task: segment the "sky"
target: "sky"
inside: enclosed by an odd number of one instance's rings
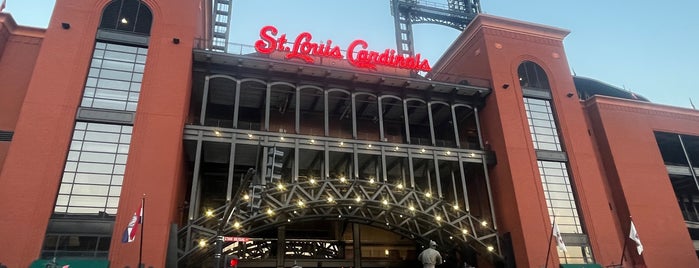
[[[624,0],[592,0],[582,1],[548,0],[520,1],[512,0],[481,0],[482,13],[566,29],[571,32],[564,40],[564,47],[572,73],[594,79],[635,92],[656,103],[691,108],[690,99],[699,106],[699,80],[694,80],[699,74],[699,1],[681,0],[674,1]],[[299,32],[310,32],[317,41],[331,40],[344,49],[354,39],[366,40],[370,49],[380,50],[396,47],[393,18],[390,11],[390,0],[264,0],[233,0],[233,11],[230,42],[252,46],[259,37],[259,30],[266,25],[273,25],[293,39]],[[420,53],[433,65],[459,34],[457,30],[443,26],[430,24],[413,25],[415,53]],[[6,12],[10,12],[18,24],[43,28],[48,24],[55,0],[7,0]],[[447,0],[430,0],[434,3],[446,4]]]

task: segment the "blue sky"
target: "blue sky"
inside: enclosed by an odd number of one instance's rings
[[[699,1],[652,1],[646,0],[628,1],[591,0],[585,1],[544,0],[529,1],[481,0],[483,13],[563,28],[571,31],[564,43],[570,67],[578,75],[592,78],[636,92],[657,103],[689,108],[691,99],[699,106],[699,82],[688,78],[699,76],[699,18],[696,14],[699,9]],[[364,39],[376,50],[395,47],[395,38],[389,0],[336,0],[332,1],[302,0],[287,1],[279,0],[234,0],[230,42],[252,45],[258,38],[260,28],[265,25],[275,25],[281,32],[294,37],[300,32],[307,31],[313,34],[315,40],[330,40],[344,48],[354,39]],[[414,26],[415,50],[434,63],[459,34],[456,30],[439,25],[419,24]],[[7,9],[19,24],[46,28],[54,4],[54,0],[7,0]],[[443,5],[447,0],[430,0]]]

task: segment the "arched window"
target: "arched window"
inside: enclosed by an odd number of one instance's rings
[[[547,76],[544,70],[537,64],[533,62],[529,61],[524,61],[518,68],[518,73],[520,84],[523,88],[534,88],[541,89],[550,90],[550,88]]]
[[[108,29],[135,33],[149,35],[152,21],[152,13],[144,2],[137,0],[115,0],[106,7],[103,13],[100,25],[100,29]]]

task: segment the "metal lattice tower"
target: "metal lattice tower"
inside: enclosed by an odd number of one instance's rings
[[[425,1],[415,0],[391,0],[391,5],[392,15],[394,16],[397,51],[400,55],[406,56],[410,56],[414,55],[412,24],[419,23],[429,23],[442,25],[456,29],[460,31],[464,30],[469,23],[474,19],[477,14],[481,12],[480,0],[447,0],[447,5]]]
[[[230,24],[231,19],[232,5],[232,0],[213,0],[212,15],[213,20],[211,27],[212,32],[211,49],[215,51],[226,52],[227,48]]]

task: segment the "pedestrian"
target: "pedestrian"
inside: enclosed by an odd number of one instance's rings
[[[434,268],[436,264],[437,265],[442,263],[442,258],[440,253],[436,250],[437,244],[436,242],[431,240],[429,244],[429,248],[426,249],[421,252],[418,256],[418,260],[423,264],[423,268]]]

